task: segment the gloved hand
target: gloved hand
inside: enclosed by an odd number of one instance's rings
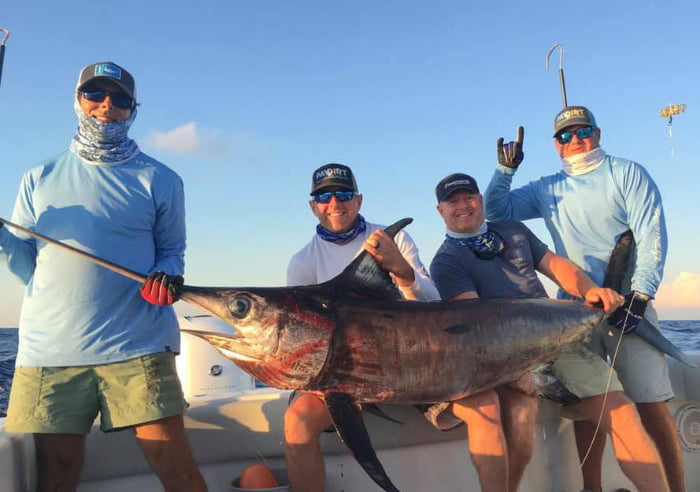
[[[635,331],[644,315],[650,296],[636,291],[633,291],[626,295],[624,304],[611,314],[607,321],[607,323],[620,329],[625,335]]]
[[[517,130],[516,142],[511,141],[504,145],[504,141],[503,137],[500,137],[497,142],[497,155],[499,164],[509,168],[516,169],[524,159],[523,147],[524,135],[524,128],[520,125]]]
[[[141,286],[140,292],[142,297],[147,301],[152,304],[161,306],[170,305],[177,301],[180,296],[179,288],[184,282],[184,278],[179,275],[169,275],[162,272],[152,272],[146,279]]]

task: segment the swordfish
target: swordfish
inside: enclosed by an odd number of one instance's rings
[[[398,491],[385,472],[374,451],[360,413],[360,403],[427,403],[456,400],[519,378],[555,357],[562,349],[583,339],[591,329],[601,324],[605,316],[601,310],[576,301],[551,300],[547,298],[479,300],[425,303],[402,300],[398,289],[367,252],[363,251],[339,276],[323,284],[301,287],[257,288],[200,287],[184,285],[180,289],[182,299],[205,309],[237,329],[235,335],[227,336],[203,331],[181,330],[205,339],[241,368],[272,387],[314,392],[323,398],[337,431],[358,462],[375,482],[385,491]],[[62,248],[137,282],[143,282],[146,276],[1,218],[0,222],[35,238]],[[618,289],[634,242],[631,234],[619,242],[611,256],[605,284]],[[634,333],[661,351],[691,366],[696,365],[650,324],[642,322]],[[402,219],[385,230],[392,237],[413,219]]]
[[[312,392],[323,398],[338,433],[355,458],[372,479],[384,490],[398,492],[376,455],[363,422],[360,403],[426,403],[456,400],[518,379],[532,369],[554,358],[563,349],[580,341],[605,318],[603,311],[579,302],[541,298],[420,302],[403,300],[388,274],[380,269],[370,254],[363,250],[338,277],[315,286],[228,288],[182,286],[181,298],[209,311],[236,329],[234,335],[188,330],[181,330],[205,339],[245,371],[272,387]],[[404,219],[387,228],[386,232],[392,237],[412,219]]]

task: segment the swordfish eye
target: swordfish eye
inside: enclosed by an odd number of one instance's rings
[[[229,304],[229,309],[232,315],[239,319],[243,319],[248,313],[251,307],[251,301],[249,298],[242,296],[236,296]]]

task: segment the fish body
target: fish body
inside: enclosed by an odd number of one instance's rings
[[[451,401],[515,380],[529,370],[542,396],[564,403],[577,400],[552,374],[550,361],[559,351],[583,338],[590,329],[603,321],[602,311],[574,301],[554,301],[547,299],[503,299],[424,303],[402,300],[397,288],[365,250],[336,278],[317,286],[269,288],[228,288],[181,286],[181,299],[207,310],[237,329],[234,336],[191,330],[181,330],[205,339],[247,372],[270,386],[283,389],[301,389],[322,395],[338,434],[370,477],[386,491],[397,491],[375,454],[360,413],[360,403],[394,402],[431,403],[437,401]],[[141,283],[146,276],[0,218],[0,222]],[[610,259],[604,284],[619,290],[635,243],[631,233],[621,235]],[[691,366],[697,366],[650,324],[642,322],[634,333],[658,349]],[[391,238],[413,219],[403,219],[384,230]]]
[[[209,311],[235,328],[234,335],[185,330],[208,341],[245,371],[272,387],[313,392],[323,398],[337,431],[356,459],[372,479],[386,491],[398,491],[379,462],[362,420],[359,403],[427,403],[456,400],[518,379],[528,371],[555,357],[561,350],[581,340],[605,318],[602,311],[579,302],[539,298],[447,301],[429,303],[403,300],[388,274],[382,271],[368,252],[362,252],[337,278],[315,286],[267,288],[227,288],[182,286],[181,298]],[[385,230],[391,237],[411,220],[403,219]]]
[[[534,366],[551,359],[564,348],[580,340],[603,319],[602,311],[577,302],[545,299],[525,299],[473,300],[427,303],[410,301],[366,299],[351,295],[331,303],[318,303],[318,289],[281,288],[277,289],[250,289],[197,292],[188,291],[188,298],[213,295],[224,304],[247,305],[245,319],[233,325],[242,336],[188,331],[207,340],[254,377],[273,387],[309,391],[322,395],[329,392],[340,392],[350,396],[359,403],[420,403],[456,400],[517,379]]]

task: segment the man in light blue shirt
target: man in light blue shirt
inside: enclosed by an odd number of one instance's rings
[[[142,152],[127,133],[137,114],[135,81],[129,72],[112,61],[87,65],[80,73],[73,104],[80,123],[68,151],[25,172],[11,219],[15,223],[136,271],[150,274],[142,286],[83,259],[19,233],[0,227],[0,257],[26,287],[19,325],[19,345],[6,425],[8,432],[34,433],[40,490],[76,490],[85,453],[85,437],[99,413],[103,431],[132,429],[147,459],[167,491],[207,489],[194,461],[184,430],[183,415],[185,404],[174,361],[180,342],[176,316],[171,305],[178,297],[176,286],[183,281],[185,240],[184,194],[181,178],[172,170]]]
[[[497,147],[499,163],[485,194],[486,218],[491,220],[543,218],[555,244],[556,253],[576,263],[599,285],[603,285],[608,259],[619,237],[627,230],[632,231],[637,246],[629,280],[620,287],[621,292],[628,293],[625,303],[608,321],[625,333],[615,360],[615,368],[626,392],[636,404],[645,427],[654,440],[663,459],[671,490],[684,491],[682,456],[673,419],[665,403],[673,397],[666,361],[663,354],[632,333],[643,318],[658,327],[658,320],[651,303],[661,281],[667,250],[667,235],[660,192],[648,172],[639,163],[606,154],[600,146],[601,131],[589,109],[582,106],[568,106],[556,115],[554,123],[554,145],[562,160],[562,171],[540,178],[511,191],[512,178],[523,159],[522,144],[524,131],[520,126],[516,141],[505,144],[499,139]],[[601,490],[601,464],[604,440],[596,439],[596,445],[583,466],[584,486],[593,491]],[[588,348],[605,358],[614,354],[617,337],[601,335],[591,342]],[[594,435],[594,426],[585,422],[576,422],[575,426],[580,456],[585,453]]]

